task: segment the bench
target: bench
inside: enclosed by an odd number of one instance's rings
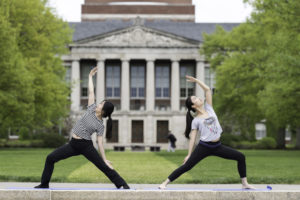
[[[156,145],[140,145],[136,144],[138,145],[117,145],[113,146],[114,151],[125,151],[126,147],[130,147],[131,149],[131,151],[145,151],[147,146],[148,148],[149,146],[149,150],[152,152],[159,152],[161,147]]]
[[[114,151],[125,151],[125,146],[114,146]]]

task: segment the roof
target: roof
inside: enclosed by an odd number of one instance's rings
[[[239,25],[241,23],[205,23],[183,22],[176,22],[160,20],[161,21],[146,21],[141,25],[143,26],[165,32],[170,33],[190,39],[196,40],[202,42],[202,35],[204,32],[208,34],[213,33],[217,25],[222,26],[225,30],[229,31],[233,29],[234,27]],[[103,34],[123,29],[134,25],[134,20],[129,21],[113,20],[108,20],[104,21],[97,21],[91,22],[87,21],[81,22],[70,22],[69,24],[74,30],[73,37],[73,41],[77,41],[94,36]]]

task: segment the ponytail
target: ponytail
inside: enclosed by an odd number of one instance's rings
[[[105,102],[102,109],[103,112],[102,117],[108,117],[108,119],[106,125],[106,138],[109,139],[112,137],[112,120],[111,115],[114,110],[114,105],[110,102],[105,100]]]
[[[112,119],[110,115],[109,114],[106,126],[106,139],[111,139],[112,135]]]
[[[191,130],[191,126],[193,118],[190,112],[190,110],[188,110],[186,116],[186,126],[185,133],[184,133],[186,138],[190,139],[189,138],[189,135]]]
[[[188,110],[186,116],[186,125],[185,134],[184,132],[185,137],[189,139],[189,135],[191,130],[191,126],[193,119],[193,117],[190,112],[192,111],[195,112],[197,111],[192,107],[193,105],[193,103],[190,96],[186,99],[186,106]]]

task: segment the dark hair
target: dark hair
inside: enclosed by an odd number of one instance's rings
[[[114,110],[114,105],[110,102],[105,100],[105,102],[102,109],[103,112],[102,117],[108,117],[107,123],[106,126],[106,138],[109,139],[112,137],[112,120],[111,115]]]
[[[188,110],[186,116],[186,126],[185,133],[184,133],[186,138],[190,139],[189,138],[189,135],[191,130],[191,126],[193,118],[193,117],[190,112],[191,111],[195,112],[197,111],[193,108],[192,107],[193,103],[191,99],[191,96],[187,97],[187,98],[185,103]]]

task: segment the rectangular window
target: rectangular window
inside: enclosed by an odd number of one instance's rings
[[[86,109],[86,108],[88,104],[88,90],[89,74],[92,68],[94,68],[97,64],[96,60],[80,60],[80,99],[80,105],[81,109]],[[96,76],[94,76],[93,79],[94,90],[95,96],[96,98]]]
[[[207,85],[212,89],[214,89],[215,83],[215,75],[210,68],[211,67],[206,66],[205,69],[205,84]]]
[[[170,96],[170,63],[168,62],[159,62],[156,64],[155,73],[155,94],[156,98],[169,98]]]
[[[72,82],[71,77],[71,62],[65,62],[64,64],[66,71],[65,77],[65,81],[69,84],[71,84],[71,80]]]
[[[168,135],[169,128],[168,125],[169,127],[169,122],[167,121],[157,121],[157,143],[167,143],[168,141],[167,137]]]
[[[145,110],[145,88],[146,82],[145,84],[146,76],[146,62],[142,60],[133,60],[131,61],[130,62],[130,109],[133,110]]]
[[[69,98],[71,97],[71,93],[72,79],[71,74],[72,70],[71,72],[72,66],[71,68],[72,63],[70,62],[64,62],[63,64],[66,70],[65,79],[67,86],[69,90]]]
[[[120,89],[121,73],[121,69],[120,65],[121,63],[117,61],[108,61],[106,64],[106,97],[109,98],[119,98],[120,96]]]
[[[80,82],[81,88],[81,97],[88,97],[88,88],[89,74],[92,68],[94,68],[96,65],[96,61],[94,60],[81,60],[80,63],[80,74],[81,84]],[[94,90],[95,92],[96,82],[96,76],[93,77]]]
[[[190,82],[187,82],[185,76],[188,75],[194,77],[196,76],[195,71],[195,62],[193,61],[181,61],[180,64],[180,97],[185,98],[192,95],[195,95],[195,84]]]
[[[133,120],[132,123],[132,143],[142,143],[144,142],[143,133],[143,121],[141,120]]]
[[[131,94],[131,98],[144,98],[145,96],[145,64],[147,63],[140,61],[132,61],[131,63],[130,74],[130,78]]]

